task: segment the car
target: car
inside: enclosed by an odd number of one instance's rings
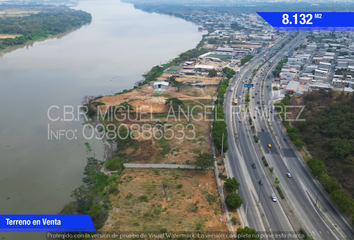
[[[287,141],[287,138],[284,138],[284,141]]]
[[[271,148],[271,144],[268,144],[268,147]]]
[[[255,118],[257,117],[253,116],[254,119],[257,119]]]
[[[271,113],[273,113],[272,109],[270,112]]]
[[[271,193],[271,198],[273,202],[276,202],[277,201],[276,197],[274,193]]]
[[[240,95],[238,98],[241,99]]]
[[[261,109],[261,106],[259,106],[259,109]]]
[[[255,98],[255,96],[252,96],[252,98]]]
[[[256,164],[254,163],[252,163],[252,168],[255,169],[256,169]]]
[[[257,95],[257,93],[254,94]]]
[[[269,85],[265,86],[268,87],[268,86]]]
[[[241,119],[240,121],[239,119],[239,123],[242,123]]]
[[[262,132],[266,131],[262,128],[262,130],[261,128]]]
[[[257,101],[257,104],[260,104],[260,101]]]
[[[290,172],[286,173],[286,176],[289,178],[291,178],[291,174],[289,173]]]
[[[255,112],[257,109],[258,108],[255,108]]]
[[[242,112],[244,112],[244,109],[241,109]]]
[[[236,93],[236,98],[238,96]]]
[[[259,184],[262,185],[263,185],[263,184],[262,180],[259,180]]]

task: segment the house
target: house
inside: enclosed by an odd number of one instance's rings
[[[167,89],[169,85],[169,84],[168,82],[158,81],[156,82],[154,82],[153,87],[155,89]]]

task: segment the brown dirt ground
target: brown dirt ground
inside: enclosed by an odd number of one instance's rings
[[[164,230],[168,232],[196,232],[194,231],[210,232],[214,231],[221,232],[226,232],[227,228],[225,224],[226,218],[221,209],[219,202],[214,175],[211,170],[202,170],[156,169],[125,169],[124,173],[121,177],[122,182],[118,188],[120,192],[117,196],[111,197],[112,209],[104,226],[100,231],[103,232],[136,231],[151,231],[159,232]],[[163,183],[167,185],[167,199],[163,189]],[[199,209],[193,211],[195,203]],[[144,195],[148,202],[141,200]],[[180,184],[184,185],[180,189],[176,186]],[[129,200],[128,195],[133,194]],[[213,200],[208,202],[208,197]]]
[[[19,37],[23,35],[19,34],[0,34],[0,39],[13,38]]]
[[[137,139],[133,141],[133,145],[123,152],[130,155],[129,161],[133,163],[159,163],[192,164],[194,161],[194,157],[203,152],[210,152],[210,140],[208,115],[199,121],[198,121],[201,116],[195,116],[195,120],[191,120],[188,127],[187,119],[181,116],[180,119],[171,117],[167,118],[166,115],[159,118],[160,122],[166,121],[172,128],[166,128],[164,136],[162,138],[155,125],[156,121],[147,121],[139,122],[125,121],[124,124],[130,129],[138,131],[133,135]],[[112,123],[117,127],[123,122],[109,122]],[[146,119],[148,119],[152,116],[142,116]],[[104,122],[106,125],[108,122]],[[144,127],[143,124],[147,124]]]
[[[181,100],[206,99],[211,99],[211,98],[218,87],[214,86],[209,86],[205,88],[187,87],[181,87],[179,92],[176,92],[177,89],[173,87],[169,87],[168,89],[162,89],[162,94],[153,94],[154,90],[152,86],[146,85],[127,93],[111,96],[105,96],[95,101],[105,103],[105,105],[100,106],[101,111],[105,113],[107,106],[117,106],[122,103],[126,101],[133,106],[135,112],[144,112],[161,113],[168,110],[168,106],[164,105],[167,98],[177,97]]]

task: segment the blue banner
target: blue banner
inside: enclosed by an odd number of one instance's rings
[[[294,31],[302,31],[300,30],[309,31],[314,30],[337,31],[350,31],[354,30],[354,12],[257,12],[261,17],[277,30]]]
[[[48,215],[20,215],[0,214],[0,232],[96,232],[95,228],[89,215],[62,215],[58,214],[56,215],[52,214]]]

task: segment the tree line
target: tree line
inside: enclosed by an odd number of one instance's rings
[[[22,36],[14,38],[6,38],[0,42],[0,49],[4,49],[8,46],[22,44],[26,42],[48,37],[48,36],[66,32],[67,31],[81,26],[88,23],[92,20],[91,14],[80,10],[75,10],[64,7],[60,7],[53,9],[49,9],[44,12],[23,17],[10,17],[0,20],[0,34],[21,34]]]
[[[322,185],[325,190],[342,211],[353,215],[353,223],[354,221],[354,144],[354,94],[344,93],[345,92],[337,93],[331,90],[329,91],[314,91],[303,96],[303,101],[305,105],[305,109],[300,118],[307,121],[296,121],[293,127],[286,126],[293,135],[288,136],[296,136],[297,140],[305,143],[312,156],[307,158],[307,163],[313,175],[319,179]],[[285,100],[284,104],[289,103],[290,98],[288,95]],[[304,145],[301,142],[300,146]]]

